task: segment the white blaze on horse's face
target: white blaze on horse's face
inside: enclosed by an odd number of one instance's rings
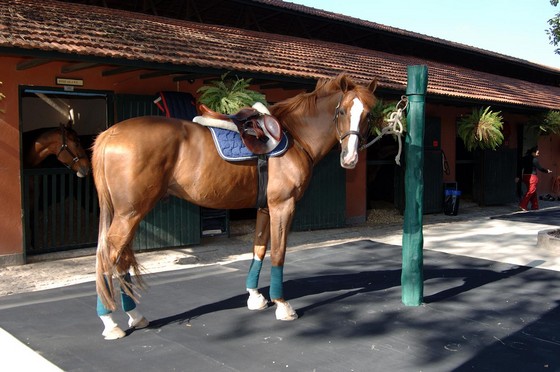
[[[358,159],[358,149],[359,139],[358,135],[354,134],[350,134],[348,137],[347,144],[346,148],[342,148],[341,159],[341,166],[345,168],[352,169],[356,166]],[[350,111],[350,127],[349,131],[353,133],[359,133],[359,125],[361,120],[361,116],[364,110],[364,106],[358,98],[353,98],[352,105]]]

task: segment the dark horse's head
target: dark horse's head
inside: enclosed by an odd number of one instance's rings
[[[23,134],[23,166],[26,168],[35,168],[41,165],[50,156],[54,156],[57,160],[68,168],[75,172],[78,177],[85,177],[91,172],[91,165],[90,160],[80,142],[80,138],[72,127],[72,120],[67,125],[62,124],[58,127],[52,127],[36,129]]]
[[[58,135],[59,147],[57,153],[55,154],[58,160],[70,169],[75,172],[78,177],[85,177],[91,172],[91,164],[85,150],[82,146],[78,135],[71,126],[71,121],[66,125],[62,125],[57,129]]]

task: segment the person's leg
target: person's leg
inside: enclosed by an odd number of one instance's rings
[[[538,210],[539,208],[537,193],[537,188],[538,182],[539,180],[537,175],[531,175],[529,185],[529,190],[531,193],[531,197],[530,199],[532,207],[531,209],[534,210]]]
[[[525,185],[527,190],[525,194],[521,200],[519,206],[522,210],[527,210],[529,201],[530,201],[532,194],[531,195],[530,181],[531,175],[523,175],[522,179]]]

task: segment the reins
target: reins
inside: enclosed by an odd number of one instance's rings
[[[403,112],[405,111],[408,105],[408,101],[407,97],[403,95],[398,103],[396,104],[395,111],[391,112],[386,120],[388,124],[382,128],[381,133],[372,140],[359,148],[360,151],[365,149],[369,147],[381,139],[384,135],[388,134],[392,134],[397,136],[399,147],[398,153],[395,157],[395,161],[397,165],[400,165],[400,156],[402,152],[402,135],[404,131],[404,127],[402,123]]]
[[[333,121],[335,125],[338,137],[339,137],[339,143],[341,144],[343,140],[347,137],[351,135],[355,135],[358,136],[360,144],[362,141],[363,143],[363,137],[359,131],[351,130],[348,131],[344,133],[341,132],[339,126],[339,121],[340,107],[344,94],[341,94],[341,96],[339,100],[335,109],[335,114],[333,118]]]

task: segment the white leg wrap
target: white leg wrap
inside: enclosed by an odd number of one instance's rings
[[[260,310],[264,309],[268,307],[268,302],[265,297],[261,294],[259,292],[257,289],[246,289],[249,293],[249,297],[247,301],[247,305],[249,310]]]
[[[298,318],[298,316],[294,309],[292,307],[288,302],[276,302],[277,308],[275,312],[276,318],[278,320],[289,321],[294,320]]]
[[[127,314],[129,318],[128,324],[130,328],[140,329],[145,328],[149,325],[149,321],[136,309],[134,309],[129,311],[128,310]]]
[[[102,334],[106,340],[113,340],[121,338],[125,336],[125,332],[116,324],[112,318],[111,314],[107,314],[109,315],[105,315],[99,316],[105,326],[104,330]]]

